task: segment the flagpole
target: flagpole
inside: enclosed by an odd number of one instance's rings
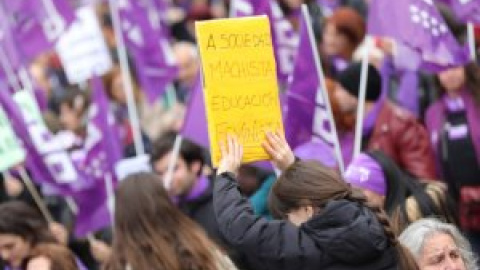
[[[468,42],[471,55],[471,60],[475,62],[476,62],[477,56],[476,48],[475,43],[474,26],[471,22],[467,24]]]
[[[164,179],[164,184],[166,191],[170,190],[173,179],[173,175],[176,163],[177,163],[178,158],[181,145],[183,139],[182,135],[178,134],[175,139],[174,145],[171,154],[169,162],[166,173]]]
[[[330,101],[329,94],[327,90],[326,82],[322,65],[321,66],[320,60],[316,46],[316,42],[311,26],[311,19],[308,11],[308,7],[304,4],[302,6],[302,14],[306,21],[306,25],[314,58],[316,69],[319,74],[322,89],[323,89],[322,93],[317,93],[317,95],[323,93],[325,96],[325,102],[327,109],[329,120],[333,135],[334,149],[337,158],[338,164],[341,174],[344,174],[345,168],[343,158],[339,142],[339,138],[337,132],[336,125],[333,119],[333,113],[331,107]]]
[[[363,129],[363,124],[365,109],[365,102],[367,87],[368,72],[368,68],[369,60],[368,61],[370,47],[369,42],[370,37],[366,35],[365,42],[365,49],[362,60],[361,72],[360,85],[357,110],[355,131],[354,148],[353,159],[360,154],[362,145],[361,146],[362,141]]]
[[[44,202],[33,183],[30,177],[26,171],[22,166],[19,170],[20,176],[30,194],[31,194],[33,198],[35,203],[38,207],[43,216],[48,223],[52,223],[55,221],[54,220],[51,214],[46,206]]]
[[[114,32],[117,42],[117,52],[120,65],[121,69],[122,79],[127,100],[127,107],[129,116],[131,123],[133,134],[134,144],[137,156],[145,154],[145,147],[141,136],[138,112],[134,98],[133,89],[133,85],[130,70],[128,63],[128,58],[124,40],[122,34],[120,18],[119,13],[118,0],[109,0],[110,10]]]
[[[114,221],[115,201],[115,197],[113,185],[113,179],[111,173],[107,173],[104,180],[105,184],[106,191],[107,197],[107,207],[109,211],[110,219],[113,227]]]

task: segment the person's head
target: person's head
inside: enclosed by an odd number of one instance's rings
[[[467,240],[461,234],[455,226],[433,219],[422,219],[413,223],[400,235],[399,239],[403,245],[409,249],[416,259],[421,270],[442,270],[446,269],[453,270],[474,270],[478,269],[476,265],[476,259]]]
[[[187,42],[178,42],[173,45],[173,51],[175,55],[178,67],[179,67],[178,81],[183,84],[188,85],[193,85],[199,69],[199,56],[196,47],[193,43]]]
[[[454,95],[464,88],[471,92],[475,99],[477,103],[480,107],[480,69],[476,63],[470,63],[465,66],[461,66],[455,67],[442,71],[437,74],[437,83],[441,91],[446,93],[450,95]]]
[[[127,98],[124,87],[123,78],[120,66],[115,66],[109,73],[104,76],[104,80],[106,91],[110,99],[115,102],[124,106],[127,102]],[[132,69],[132,79],[134,95],[134,98],[137,102],[141,96],[138,83],[137,78],[134,73],[133,66]]]
[[[336,10],[326,21],[323,33],[323,51],[328,56],[340,56],[348,60],[352,58],[354,52],[363,40],[366,33],[366,26],[363,17],[354,9],[347,7],[343,7]]]
[[[59,244],[50,243],[46,244],[40,244],[35,247],[32,251],[29,259],[26,265],[26,270],[77,270],[78,268],[76,262],[75,257],[71,251],[66,247]]]
[[[202,173],[204,162],[204,153],[202,148],[187,139],[183,138],[181,144],[177,161],[174,169],[172,183],[170,193],[175,196],[179,196],[187,194],[193,186],[198,178]],[[163,178],[168,168],[177,134],[175,133],[167,133],[161,137],[154,143],[151,155],[151,162],[154,172],[162,178]]]
[[[88,110],[90,103],[89,97],[87,93],[77,88],[68,88],[65,92],[59,103],[60,107],[60,113],[59,117],[63,128],[76,133],[82,133],[86,128],[86,120],[88,116]]]
[[[287,219],[297,226],[307,221],[322,209],[330,200],[342,199],[346,198],[352,191],[347,183],[342,180],[340,176],[334,169],[328,168],[315,161],[301,161],[295,163],[285,170],[272,187],[269,197],[269,205],[270,211],[275,218]]]
[[[372,151],[360,155],[352,161],[351,166],[357,171],[369,171],[369,173],[363,173],[369,176],[367,181],[362,182],[361,173],[352,172],[350,166],[347,170],[345,177],[353,185],[377,194],[366,194],[367,198],[377,206],[383,207],[392,220],[392,226],[396,232],[400,233],[407,226],[411,223],[419,219],[433,216],[440,217],[445,221],[454,223],[458,223],[455,213],[455,206],[446,189],[442,184],[431,181],[424,181],[416,178],[401,169],[396,162],[381,151]],[[379,204],[376,200],[380,194],[383,204]]]
[[[347,118],[352,120],[347,123],[340,123],[343,128],[347,130],[353,128],[355,123],[354,119],[357,112],[358,101],[361,71],[361,63],[353,63],[337,75],[337,83],[334,91],[333,92],[333,102],[337,104],[337,108],[336,113],[340,113],[340,116],[335,116],[335,120]],[[368,111],[380,97],[382,93],[382,81],[381,76],[378,71],[373,65],[369,65],[368,72],[366,94],[366,110]]]
[[[23,202],[13,201],[0,204],[0,258],[10,266],[15,268],[21,266],[31,253],[32,249],[38,244],[47,242],[51,243],[55,242],[53,235],[49,231],[47,223],[37,211]]]
[[[134,269],[150,269],[154,268],[178,270],[183,269],[215,269],[213,261],[213,252],[214,244],[209,241],[203,231],[191,220],[182,213],[172,202],[163,186],[159,177],[151,173],[137,173],[129,176],[121,182],[116,192],[113,249],[108,269],[123,269],[127,263]]]
[[[379,163],[367,154],[362,153],[355,157],[352,161],[345,172],[345,180],[354,187],[361,189],[369,202],[378,207],[383,208],[385,203],[385,199],[387,192],[387,185],[384,173]]]

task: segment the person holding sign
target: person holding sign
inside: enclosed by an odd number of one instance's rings
[[[378,208],[369,207],[365,197],[357,190],[352,189],[335,171],[315,162],[294,161],[294,155],[283,137],[276,133],[268,133],[264,148],[275,165],[284,171],[272,188],[269,200],[271,211],[274,217],[284,219],[279,221],[270,221],[255,216],[251,207],[238,188],[237,173],[243,158],[243,146],[235,136],[228,136],[227,145],[221,144],[221,156],[214,188],[214,208],[217,221],[226,240],[246,253],[247,258],[254,269],[300,269],[418,269],[413,257],[399,244],[393,232],[385,213]]]

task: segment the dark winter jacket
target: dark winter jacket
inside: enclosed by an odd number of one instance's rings
[[[329,202],[321,212],[305,223],[298,227],[287,221],[270,221],[255,216],[247,200],[240,194],[237,183],[230,173],[224,173],[217,177],[214,189],[214,206],[216,218],[225,239],[246,254],[248,260],[253,269],[272,270],[290,269],[294,270],[321,269],[363,269],[367,270],[384,269],[397,269],[397,260],[395,248],[391,247],[382,227],[374,214],[368,209],[358,203],[342,200]]]

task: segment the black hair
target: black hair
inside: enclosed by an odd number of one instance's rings
[[[180,148],[179,155],[186,163],[189,166],[196,162],[200,162],[202,168],[205,163],[205,159],[204,150],[200,146],[189,140],[183,137]],[[174,144],[177,136],[177,132],[168,132],[162,136],[156,141],[154,142],[150,159],[152,165],[173,150]],[[202,172],[200,170],[199,174]]]

